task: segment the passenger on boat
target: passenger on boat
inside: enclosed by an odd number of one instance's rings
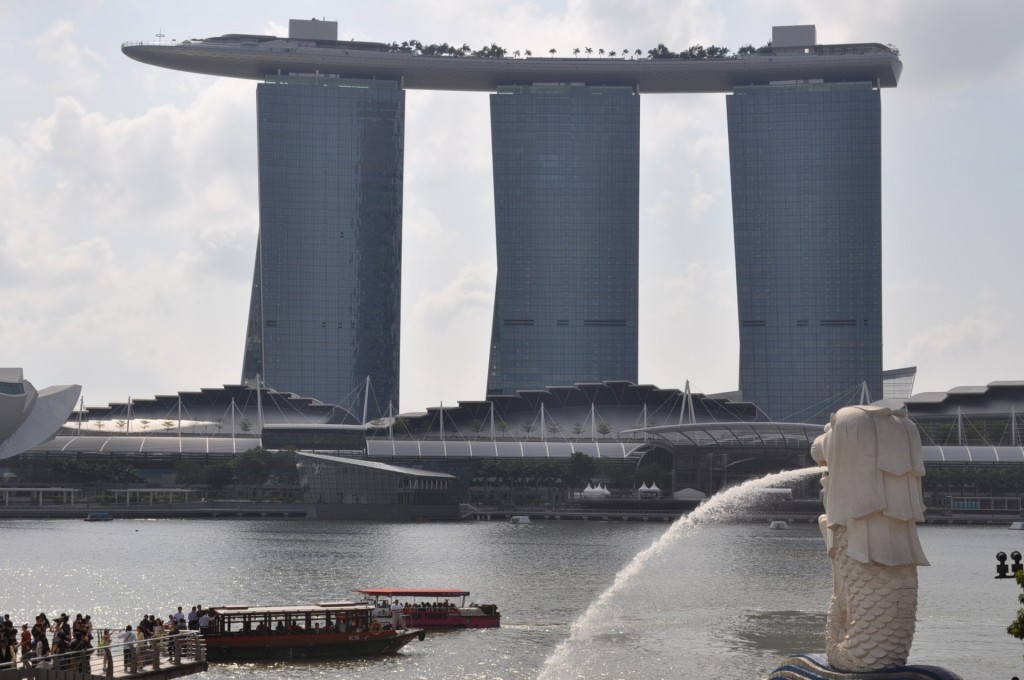
[[[275,632],[279,633],[283,633],[287,632],[287,630],[283,620],[279,620],[276,625]]]
[[[391,606],[390,608],[392,619],[392,625],[395,630],[400,630],[405,628],[402,615],[403,607],[397,599]]]

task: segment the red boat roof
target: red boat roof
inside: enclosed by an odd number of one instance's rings
[[[467,591],[448,589],[411,589],[389,588],[371,588],[369,589],[360,589],[356,591],[368,596],[390,596],[429,597],[462,597],[467,596],[471,593]]]

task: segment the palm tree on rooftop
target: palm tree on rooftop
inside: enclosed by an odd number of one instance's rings
[[[641,54],[642,56],[642,52],[640,49],[636,49],[634,52],[637,58],[640,58]]]
[[[630,51],[627,47],[622,50],[622,55],[627,58],[630,53]]]
[[[577,57],[580,52],[580,47],[579,49],[578,47],[573,49],[573,55]]]
[[[598,51],[599,56],[603,57],[605,55],[605,51],[603,48],[599,48]]]
[[[513,53],[513,54],[515,58],[519,58],[521,54],[519,50],[515,50]]]
[[[529,58],[532,57],[532,51],[528,49],[526,50],[525,51],[525,57]]]
[[[593,50],[591,47],[587,47],[586,46],[585,51],[588,57],[588,59],[593,52]]]
[[[617,52],[613,50],[614,51],[610,51],[608,54],[609,57],[613,58],[617,56]]]
[[[549,53],[553,58],[557,51],[555,48],[551,48],[550,50],[549,48]]]

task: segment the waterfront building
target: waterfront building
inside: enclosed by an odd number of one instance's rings
[[[0,367],[0,460],[12,457],[52,439],[64,424],[79,398],[81,387],[77,385],[55,386],[38,390],[24,378],[23,369]]]
[[[260,226],[242,374],[243,383],[256,384],[257,379],[274,388],[348,408],[363,401],[368,376],[375,396],[366,415],[374,419],[398,403],[399,369],[402,196],[405,92],[391,80],[356,80],[294,76],[269,78],[257,86]]]
[[[494,156],[498,273],[487,382],[487,395],[593,380],[636,379],[636,363],[639,93],[722,92],[728,101],[741,344],[740,388],[772,417],[819,421],[833,409],[858,400],[862,383],[874,396],[881,395],[879,88],[896,86],[903,66],[895,49],[878,44],[817,45],[813,26],[776,28],[771,46],[726,57],[695,58],[688,54],[646,59],[508,58],[500,48],[470,55],[379,43],[337,40],[336,23],[292,21],[289,38],[235,34],[168,45],[123,44],[123,53],[145,63],[186,71],[267,81],[259,92],[291,83],[330,91],[346,81],[384,81],[402,89],[482,91],[492,93],[492,140]],[[397,273],[380,301],[370,284],[337,286],[352,295],[338,304],[337,319],[319,304],[305,304],[306,291],[270,292],[270,287],[294,284],[296,259],[279,251],[290,241],[270,238],[270,208],[334,211],[326,192],[306,191],[300,175],[290,194],[261,200],[261,243],[252,299],[261,299],[261,314],[251,313],[244,374],[248,380],[260,372],[273,387],[330,402],[354,389],[353,381],[370,374],[381,407],[397,393],[376,373],[377,359],[393,356],[397,376],[397,319],[391,337],[384,322],[368,335],[380,339],[373,362],[358,359],[368,336],[347,340],[330,324],[362,326],[355,312],[368,299],[386,306],[399,299]],[[394,194],[378,199],[392,211],[385,224],[400,226],[400,112],[391,119]],[[344,368],[320,381],[304,372],[331,342]],[[359,177],[371,159],[363,147],[337,148],[348,164],[338,177]],[[299,118],[338,115],[350,125],[359,119],[337,105],[299,107]],[[315,249],[345,228],[344,220],[306,232]],[[287,313],[266,308],[271,294],[288,302],[288,330],[276,326]],[[331,133],[330,122],[308,122],[312,134]],[[291,273],[256,280],[279,262]],[[317,166],[304,159],[289,167],[304,173]],[[398,235],[385,263],[399,260]],[[261,130],[261,192],[273,190],[264,180]],[[326,392],[325,381],[338,381],[336,390]]]
[[[308,518],[334,520],[341,519],[390,520],[459,519],[459,501],[454,476],[444,473],[392,465],[385,463],[312,453],[300,452],[297,456],[298,474]]]
[[[499,88],[491,97],[492,151],[494,175],[497,275],[487,386],[487,395],[515,395],[515,391],[606,380],[637,381],[639,243],[639,137],[640,97],[629,87],[540,86]]]
[[[825,82],[818,80],[737,87],[727,99],[740,341],[740,391],[773,419],[823,423],[835,409],[857,401],[862,383],[875,398],[882,396],[881,199],[881,136],[880,91],[875,81]],[[812,29],[809,35],[776,33],[774,43],[784,48],[814,44]]]

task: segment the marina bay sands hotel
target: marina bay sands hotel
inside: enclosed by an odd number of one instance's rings
[[[335,21],[291,21],[288,38],[235,34],[168,45],[125,43],[123,53],[140,62],[183,71],[258,80],[259,233],[242,377],[330,404],[341,403],[369,376],[379,403],[398,405],[405,91],[411,89],[490,92],[497,273],[486,395],[491,396],[577,383],[638,380],[639,136],[641,95],[661,93],[726,92],[740,335],[739,389],[773,419],[800,420],[838,393],[866,382],[872,395],[881,396],[882,369],[880,88],[896,86],[902,67],[896,50],[877,44],[817,45],[814,26],[775,27],[770,47],[725,58],[514,58],[502,56],[434,56],[377,43],[338,40]]]

